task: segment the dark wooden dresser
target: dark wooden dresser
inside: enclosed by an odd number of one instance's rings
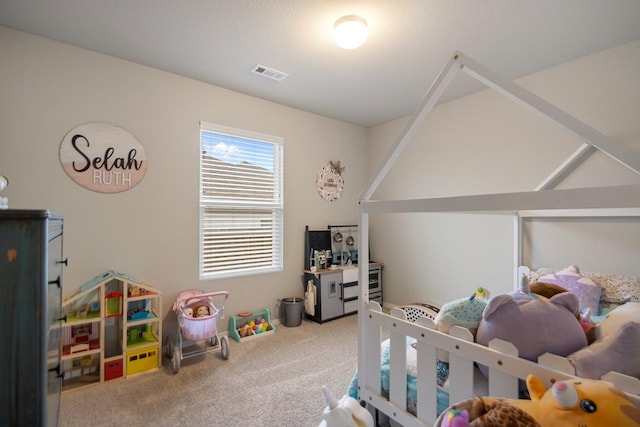
[[[0,210],[0,426],[41,426],[54,427],[58,425],[61,385],[60,358],[60,336],[62,281],[62,271],[66,261],[63,256],[63,216],[44,210]]]

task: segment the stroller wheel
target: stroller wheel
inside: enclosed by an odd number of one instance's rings
[[[217,346],[218,344],[218,337],[217,335],[213,335],[209,340],[211,346]]]
[[[180,350],[178,347],[174,347],[173,352],[173,356],[171,360],[172,362],[173,373],[178,373],[180,368],[181,357]]]
[[[229,357],[230,352],[229,348],[229,344],[228,337],[225,335],[220,338],[221,352],[222,358],[226,361]]]
[[[164,338],[167,344],[165,346],[165,354],[167,358],[171,358],[173,355],[173,348],[174,350],[173,342],[171,338],[171,337],[168,336]]]

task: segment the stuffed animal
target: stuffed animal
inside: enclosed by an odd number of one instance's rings
[[[577,296],[569,291],[552,296],[548,301],[535,299],[525,300],[515,300],[509,295],[505,294],[496,296],[487,304],[478,327],[475,341],[486,346],[493,338],[499,338],[510,342],[518,349],[520,357],[535,362],[539,356],[546,352],[552,353],[560,356],[566,356],[586,346],[587,339],[581,326],[574,314],[577,310],[579,302]]]
[[[531,283],[529,287],[531,293],[541,296],[547,299],[549,299],[555,295],[560,293],[567,292],[567,289],[555,284],[539,282]]]
[[[443,305],[439,311],[434,321],[437,330],[443,332],[448,333],[451,326],[461,326],[468,329],[474,334],[482,318],[482,314],[487,304],[488,292],[485,288],[479,287],[471,297],[467,297],[454,300]]]
[[[469,426],[495,427],[509,425],[526,425],[546,427],[602,426],[631,427],[640,427],[640,408],[628,396],[616,389],[608,382],[578,378],[568,380],[556,381],[547,391],[542,381],[533,375],[529,375],[526,380],[531,399],[503,399],[484,397],[475,399],[471,404]]]
[[[374,423],[373,418],[369,411],[361,406],[356,399],[346,395],[338,401],[334,397],[326,386],[323,386],[322,389],[325,399],[328,405],[323,411],[322,420],[318,427],[373,427]]]
[[[443,305],[440,309],[434,321],[437,330],[448,334],[451,326],[460,326],[470,330],[474,335],[482,318],[482,314],[487,304],[487,300],[489,297],[489,293],[484,287],[478,287],[475,293],[468,297],[457,299]],[[449,365],[448,367],[449,356],[447,352],[438,349],[437,354],[437,380],[439,386],[444,386],[448,376]]]
[[[186,307],[183,311],[184,316],[187,317],[192,318],[193,316],[193,309],[189,307]]]
[[[620,306],[609,312],[605,318],[588,332],[593,331],[594,343],[567,356],[567,358],[574,367],[578,376],[597,379],[611,370],[627,375],[640,378],[640,323],[640,303],[629,302]]]
[[[193,310],[193,316],[196,318],[209,316],[210,314],[209,308],[208,306],[203,304],[204,305],[196,305]]]
[[[567,289],[561,286],[549,283],[543,283],[535,281],[533,282],[530,281],[531,271],[526,267],[520,267],[519,269],[520,279],[518,289],[508,294],[517,300],[520,299],[530,300],[528,299],[540,299],[547,300],[558,293],[567,292]]]
[[[442,419],[441,427],[465,427],[469,426],[469,412],[465,409],[461,410],[457,409],[450,409],[444,416]]]
[[[602,291],[601,285],[586,277],[582,276],[578,267],[574,265],[570,265],[564,269],[555,273],[544,275],[538,278],[539,283],[540,282],[558,285],[577,295],[579,299],[579,311],[587,318],[591,315],[598,315],[599,309],[599,303]]]

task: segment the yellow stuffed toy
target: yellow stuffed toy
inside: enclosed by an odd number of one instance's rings
[[[529,375],[526,382],[532,400],[481,397],[466,402],[462,405],[454,405],[452,409],[466,409],[469,413],[469,426],[479,427],[518,426],[560,427],[567,426],[596,427],[601,426],[640,427],[640,408],[623,393],[616,389],[609,382],[579,378],[557,381],[547,391],[542,381],[533,375]]]

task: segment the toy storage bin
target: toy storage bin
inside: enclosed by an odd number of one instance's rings
[[[104,380],[107,381],[112,379],[119,378],[123,376],[123,359],[121,358],[107,361],[104,362]]]
[[[127,352],[126,373],[128,375],[139,372],[158,367],[159,346],[153,346],[145,347],[141,349]]]
[[[249,316],[231,316],[229,322],[229,328],[228,335],[238,342],[254,338],[271,334],[275,332],[275,327],[271,321],[269,309],[266,309],[251,313]],[[268,323],[268,327],[266,331],[247,336],[241,337],[239,329],[250,323],[252,321],[263,318]]]

